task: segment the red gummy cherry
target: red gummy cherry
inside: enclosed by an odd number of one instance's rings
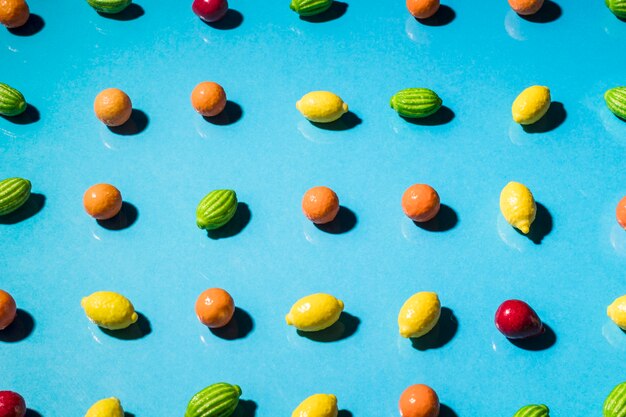
[[[500,305],[495,314],[495,324],[498,330],[509,339],[521,339],[538,335],[544,332],[544,328],[542,323],[536,312],[525,302],[518,300],[507,300]]]
[[[192,9],[195,14],[203,20],[207,22],[215,22],[223,18],[228,10],[228,4],[227,0],[194,0],[192,4]]]
[[[26,405],[23,397],[16,392],[8,391],[0,391],[0,417],[24,417],[26,413]]]

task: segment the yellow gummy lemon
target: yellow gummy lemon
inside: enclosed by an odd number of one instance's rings
[[[335,121],[348,111],[348,106],[340,97],[333,93],[325,91],[315,91],[305,94],[296,104],[296,108],[301,112],[304,117],[313,122],[326,123]]]
[[[398,323],[400,335],[406,338],[415,338],[420,337],[426,334],[435,327],[439,319],[441,311],[441,306],[437,294],[433,292],[418,292],[410,297],[403,305],[398,316]]]
[[[337,417],[338,413],[337,400],[334,394],[315,394],[303,400],[292,413],[292,417]]]
[[[515,227],[525,234],[529,232],[531,224],[535,220],[536,212],[536,204],[533,196],[530,190],[524,185],[520,183],[511,181],[502,189],[500,197],[500,209],[504,217],[509,224]]]
[[[512,115],[515,122],[524,125],[533,124],[543,117],[549,109],[551,101],[550,91],[547,87],[541,86],[531,86],[520,93],[512,104]]]
[[[131,302],[125,297],[118,293],[107,291],[98,291],[82,299],[81,304],[88,318],[98,326],[112,330],[124,329],[137,321],[138,316]]]
[[[626,330],[626,295],[616,298],[608,307],[607,310],[607,314],[614,323],[622,329]]]
[[[85,415],[85,417],[124,417],[124,411],[119,400],[114,397],[103,399],[98,401],[91,406]]]
[[[343,302],[331,295],[323,293],[315,293],[302,298],[297,301],[286,316],[286,321],[288,325],[292,325],[298,329],[304,331],[318,331],[329,327],[338,320],[344,307]]]

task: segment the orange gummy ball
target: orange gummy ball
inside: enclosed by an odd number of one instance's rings
[[[9,326],[14,320],[16,316],[16,305],[15,301],[11,295],[7,291],[0,290],[0,330],[2,330]]]
[[[305,194],[302,201],[302,209],[306,217],[313,222],[317,224],[324,224],[333,221],[338,213],[339,209],[339,200],[335,192],[327,187],[320,186],[309,189]]]
[[[421,19],[425,19],[433,16],[438,10],[440,6],[440,0],[406,0],[406,4],[407,8],[412,15],[416,18]]]
[[[438,397],[435,391],[426,385],[421,384],[418,384],[407,387],[401,395],[399,401],[399,408],[401,417],[438,417],[440,406]]]
[[[1,24],[8,28],[16,28],[24,25],[28,21],[30,14],[29,7],[24,0],[0,0],[0,24]]]
[[[227,291],[219,288],[212,288],[206,290],[199,295],[195,305],[195,311],[198,318],[203,324],[211,328],[217,328],[225,326],[232,319],[235,308],[233,299]]]
[[[616,217],[618,222],[622,228],[626,229],[626,196],[619,201],[619,202],[616,209]]]
[[[435,189],[428,185],[424,184],[414,184],[407,189],[403,195],[402,200],[402,207],[405,214],[415,222],[426,222],[434,218],[440,210],[440,199]]]
[[[214,82],[202,82],[193,89],[191,96],[191,103],[195,110],[203,116],[209,117],[216,116],[224,110],[227,101],[224,89],[218,84]]]
[[[132,103],[128,95],[121,90],[114,88],[110,88],[102,91],[96,96],[94,103],[94,110],[98,119],[102,121],[105,125],[113,127],[122,125],[128,121],[132,112]]]
[[[96,184],[89,188],[85,193],[83,197],[83,202],[85,210],[88,214],[96,219],[101,220],[109,219],[118,214],[121,209],[123,200],[120,191],[115,187],[109,184]]]
[[[521,15],[531,15],[537,13],[543,5],[544,0],[508,0],[510,7],[517,13]]]

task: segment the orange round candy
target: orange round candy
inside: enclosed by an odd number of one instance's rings
[[[30,14],[29,7],[24,0],[0,0],[0,24],[1,24],[8,28],[16,28],[24,25],[28,21]]]
[[[327,187],[320,186],[309,189],[305,194],[302,201],[302,209],[306,217],[313,222],[317,224],[324,224],[333,221],[338,213],[339,209],[339,200],[335,192]]]
[[[216,116],[224,110],[227,101],[224,89],[218,84],[214,82],[202,82],[193,89],[191,96],[191,103],[195,110],[203,116],[208,117]]]
[[[7,291],[0,290],[0,330],[2,330],[9,326],[14,320],[16,315],[16,305],[15,301],[11,295]]]
[[[416,18],[421,19],[425,19],[433,16],[438,10],[440,6],[440,0],[406,0],[406,5],[410,13]]]
[[[401,395],[399,401],[399,409],[401,417],[438,417],[440,406],[438,397],[435,391],[426,385],[421,384],[418,384],[407,387]]]
[[[545,0],[508,0],[510,7],[517,13],[521,15],[530,15],[534,14],[538,12],[542,6]]]
[[[626,196],[619,201],[619,202],[616,209],[616,217],[618,222],[622,228],[626,229]]]
[[[121,90],[114,88],[110,88],[102,91],[96,96],[94,103],[94,110],[98,119],[102,121],[105,125],[113,127],[120,126],[128,121],[132,112],[132,103],[128,95]]]
[[[203,324],[211,328],[217,328],[225,326],[232,319],[235,308],[233,299],[227,291],[219,288],[210,288],[201,293],[196,302],[195,307],[195,311],[198,318]]]
[[[408,188],[403,195],[402,200],[402,207],[405,214],[415,222],[427,222],[436,216],[440,208],[440,199],[436,191],[431,186],[424,184],[415,184]]]
[[[85,210],[88,214],[96,219],[101,220],[109,219],[118,214],[121,209],[123,200],[120,191],[115,187],[109,184],[96,184],[89,188],[85,193],[83,197],[83,202]]]

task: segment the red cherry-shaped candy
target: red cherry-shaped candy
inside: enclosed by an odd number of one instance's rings
[[[195,14],[203,20],[207,22],[215,22],[221,19],[225,15],[228,10],[228,4],[227,0],[194,0],[192,4],[192,9]]]
[[[500,305],[495,314],[495,325],[500,332],[508,338],[513,339],[521,339],[538,335],[544,332],[544,328],[542,323],[536,312],[525,302],[518,300],[507,300]]]
[[[22,396],[15,392],[9,391],[0,391],[0,417],[24,417],[26,412],[26,407],[24,399]]]

